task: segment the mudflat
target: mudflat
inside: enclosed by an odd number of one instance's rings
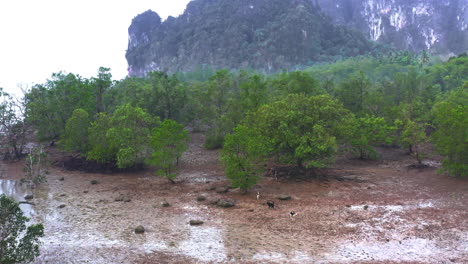
[[[32,190],[34,206],[27,206],[29,216],[45,225],[45,235],[40,257],[34,263],[468,263],[468,180],[437,174],[435,166],[419,169],[410,169],[413,160],[401,149],[379,149],[383,158],[375,162],[340,158],[334,166],[309,177],[267,176],[246,195],[230,188],[218,159],[218,151],[206,151],[202,146],[203,138],[202,134],[192,134],[192,141],[181,161],[176,184],[171,184],[165,179],[154,175],[151,169],[135,172],[106,174],[69,171],[58,166],[51,167],[48,182]],[[17,188],[12,181],[21,178],[22,163],[4,164],[3,189]],[[225,208],[216,205],[219,199],[234,203],[235,207]],[[146,230],[143,234],[135,234],[135,228],[141,225]],[[271,209],[266,204],[267,199],[275,202],[275,208]],[[204,221],[199,225],[190,225],[190,220]],[[283,195],[290,196],[289,200],[277,199]],[[51,159],[59,159],[57,152]],[[290,216],[292,210],[297,214]]]

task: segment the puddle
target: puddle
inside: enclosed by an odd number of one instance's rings
[[[25,185],[21,185],[18,181],[8,180],[4,180],[0,179],[0,194],[4,194],[15,199],[17,202],[21,201],[25,201],[24,197],[28,194],[32,194],[31,190],[28,189]],[[20,204],[20,207],[26,217],[31,218],[35,213],[32,205],[26,204]]]

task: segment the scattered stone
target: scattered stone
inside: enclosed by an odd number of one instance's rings
[[[234,207],[235,206],[234,202],[226,200],[220,200],[217,202],[217,206],[221,207],[226,208]]]
[[[145,228],[142,226],[140,225],[136,227],[134,231],[136,234],[143,234],[145,232]]]
[[[120,202],[130,202],[131,200],[128,196],[121,194],[113,201]]]
[[[31,200],[35,197],[31,194],[29,194],[25,196],[24,199],[29,200]]]
[[[177,246],[176,242],[172,241],[167,244],[171,247],[177,247]]]
[[[62,178],[59,178],[59,181],[64,181],[64,177],[60,177]]]
[[[250,209],[247,211],[251,212],[254,212],[254,209]]]
[[[368,210],[369,206],[367,205],[366,204],[363,208],[365,209],[363,210]]]
[[[209,203],[213,205],[217,205],[217,204],[220,200],[221,199],[216,199],[216,198],[212,200],[209,202]]]
[[[58,196],[60,197],[65,197],[67,195],[63,193]]]
[[[346,205],[347,208],[350,208],[352,206],[350,205]]]
[[[386,241],[387,242],[389,242],[391,240],[387,238]]]
[[[197,201],[205,201],[206,199],[206,197],[201,195],[197,197]]]
[[[95,185],[99,183],[100,182],[96,180],[92,180],[91,183],[93,185]]]
[[[191,226],[195,226],[202,225],[204,222],[200,220],[190,220],[190,222],[189,222]]]
[[[84,193],[88,193],[90,191],[86,190],[84,191],[82,192]]]
[[[216,192],[221,194],[223,193],[227,193],[229,190],[229,188],[227,187],[220,187],[216,189]]]
[[[287,200],[291,200],[291,196],[287,195],[281,195],[277,198],[280,200],[286,201]]]
[[[169,202],[166,201],[162,201],[164,202],[161,202],[161,206],[164,207],[169,207],[170,206]]]
[[[57,207],[61,209],[62,208],[66,207],[66,205],[65,204],[61,204]]]

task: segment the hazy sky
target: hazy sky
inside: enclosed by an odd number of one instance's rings
[[[98,68],[102,66],[111,68],[114,79],[123,79],[127,73],[127,65],[125,57],[128,41],[128,28],[133,17],[149,9],[157,12],[164,21],[169,15],[177,16],[183,12],[189,0],[82,0],[78,1],[66,0],[1,0],[0,8],[0,86],[10,92],[17,91],[17,84],[30,85],[34,83],[44,83],[54,72],[63,71],[78,74],[87,78],[96,75]]]

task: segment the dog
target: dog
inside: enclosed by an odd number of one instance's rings
[[[275,203],[273,201],[269,200],[265,203],[269,206],[267,207],[274,209],[275,207]]]
[[[292,219],[298,214],[294,211],[291,211],[289,214],[290,218]]]

